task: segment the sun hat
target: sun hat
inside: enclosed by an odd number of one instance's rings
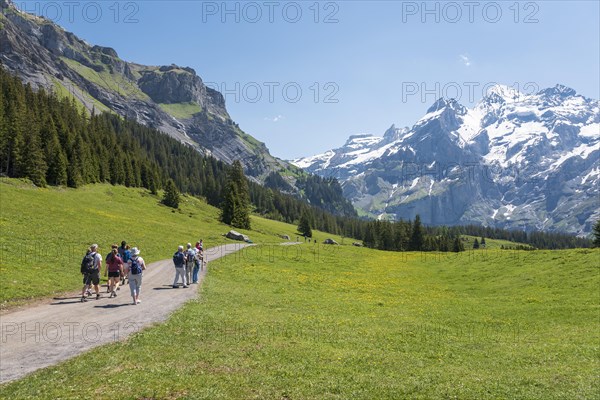
[[[131,250],[132,255],[134,256],[138,256],[140,254],[140,250],[136,247],[133,247]]]

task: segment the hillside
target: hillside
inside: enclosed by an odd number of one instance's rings
[[[148,66],[122,60],[115,49],[89,44],[47,19],[20,11],[11,0],[0,0],[0,62],[6,69],[34,87],[53,91],[62,96],[73,97],[89,111],[109,111],[166,133],[206,155],[210,155],[229,164],[237,159],[241,161],[249,175],[261,181],[270,173],[289,168],[289,164],[272,156],[265,145],[240,129],[228,113],[222,94],[206,86],[192,68],[174,65],[162,66]]]
[[[143,250],[146,262],[151,262],[169,258],[179,244],[196,241],[202,237],[208,247],[232,242],[222,236],[231,228],[218,222],[219,210],[194,197],[184,196],[179,211],[160,205],[160,195],[153,195],[146,190],[106,184],[89,185],[78,189],[60,188],[38,188],[26,181],[2,178],[0,183],[0,304],[4,306],[29,299],[46,296],[80,288],[81,277],[79,271],[79,265],[87,247],[93,243],[98,243],[103,253],[108,252],[111,244],[125,240]],[[296,226],[252,216],[253,231],[244,231],[253,241],[265,244],[282,242],[281,235],[288,235],[295,240]],[[330,236],[316,231],[315,238],[321,241]]]
[[[427,225],[457,225],[472,224],[509,229],[562,232],[585,236],[589,234],[595,221],[599,218],[598,203],[600,175],[600,111],[597,100],[587,98],[562,85],[544,89],[534,94],[525,94],[506,86],[496,85],[471,109],[452,99],[438,99],[413,126],[400,129],[392,125],[383,136],[354,135],[341,147],[322,154],[292,161],[296,165],[312,173],[339,179],[347,196],[361,214],[379,218],[411,219],[418,213]]]

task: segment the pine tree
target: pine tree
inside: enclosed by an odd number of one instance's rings
[[[298,230],[299,233],[306,237],[312,238],[311,220],[307,211],[303,210],[299,223]]]
[[[473,249],[479,249],[480,247],[480,245],[477,238],[475,238],[473,245]]]
[[[481,247],[484,247],[485,249],[486,244],[485,239],[486,238],[482,236],[480,242]]]
[[[593,228],[593,232],[594,238],[593,243],[595,247],[600,247],[600,218],[596,223]]]
[[[162,202],[167,206],[174,208],[178,208],[180,200],[180,195],[178,190],[173,180],[169,179],[166,186]]]
[[[460,238],[460,236],[456,236],[453,243],[452,251],[457,253],[465,250],[464,247],[464,246]]]
[[[420,215],[417,214],[414,221],[413,226],[412,233],[409,245],[409,250],[414,251],[418,251],[422,250],[424,239],[423,230],[420,219]]]
[[[375,242],[375,238],[374,231],[372,223],[371,224],[370,222],[366,224],[365,231],[363,238],[363,244],[368,247],[370,248],[374,248],[376,244]]]
[[[226,184],[223,201],[221,205],[221,221],[227,224],[238,228],[247,229],[251,229],[250,214],[250,203],[248,182],[244,174],[242,165],[237,159],[229,169]]]

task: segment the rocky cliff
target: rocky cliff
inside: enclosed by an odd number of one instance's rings
[[[218,92],[206,86],[193,69],[174,65],[166,66],[147,66],[124,61],[113,48],[90,45],[47,19],[19,11],[10,0],[0,0],[0,61],[4,67],[34,87],[54,91],[61,96],[72,96],[92,112],[109,111],[137,121],[147,126],[158,129],[196,148],[204,154],[210,154],[228,163],[240,159],[248,174],[260,180],[273,171],[288,167],[288,164],[270,155],[266,146],[241,130],[228,114],[223,96]]]

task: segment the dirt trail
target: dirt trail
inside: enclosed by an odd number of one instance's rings
[[[172,289],[175,271],[171,260],[164,260],[149,264],[144,273],[140,298],[141,304],[133,305],[128,285],[120,289],[116,298],[109,298],[105,286],[100,289],[102,298],[96,301],[94,294],[87,303],[81,303],[79,294],[75,294],[71,297],[54,298],[48,303],[6,313],[0,316],[1,335],[0,342],[0,383],[16,380],[38,369],[50,366],[75,356],[96,346],[122,340],[143,328],[154,323],[163,321],[175,310],[188,300],[196,297],[199,285],[192,285],[188,288]],[[243,249],[247,244],[229,244],[205,250],[205,260],[209,262]],[[200,279],[207,273],[205,267]]]

